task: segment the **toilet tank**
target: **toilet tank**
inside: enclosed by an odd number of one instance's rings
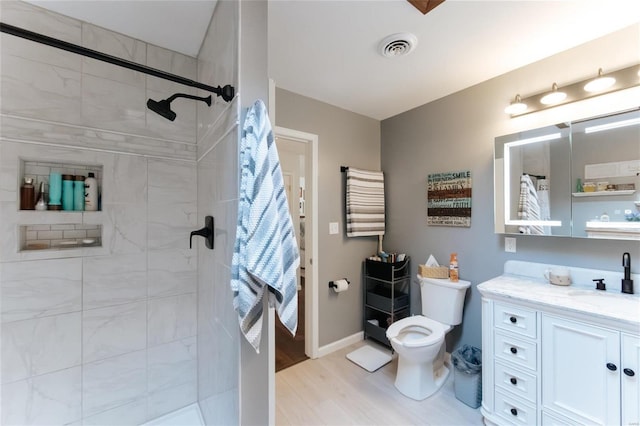
[[[457,282],[453,282],[448,279],[425,278],[418,275],[420,286],[422,306],[422,315],[426,317],[451,326],[460,324],[462,320],[463,308],[466,291],[470,286],[470,282],[462,280]]]

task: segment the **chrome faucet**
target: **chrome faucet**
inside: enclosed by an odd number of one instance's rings
[[[634,293],[633,286],[633,281],[630,277],[631,262],[629,252],[624,252],[622,259],[622,265],[624,268],[624,277],[622,280],[622,293],[632,294]]]

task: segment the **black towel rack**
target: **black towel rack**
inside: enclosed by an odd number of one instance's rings
[[[531,177],[533,177],[539,180],[544,179],[546,179],[546,176],[542,175],[538,175],[527,173],[523,173],[523,175],[527,175]]]
[[[341,172],[344,172],[348,171],[349,167],[347,166],[341,166],[340,169]]]

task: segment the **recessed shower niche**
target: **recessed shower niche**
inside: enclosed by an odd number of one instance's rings
[[[99,197],[103,172],[103,165],[74,164],[20,159],[18,176],[20,188],[17,192],[19,200],[17,239],[19,252],[28,252],[40,250],[60,250],[97,247],[102,247],[102,213],[100,209]],[[84,204],[89,184],[94,185],[95,197],[92,207]],[[30,182],[33,189],[27,192],[23,190],[24,182]],[[46,205],[36,205],[42,197]],[[88,212],[84,207],[96,209]],[[29,199],[24,201],[25,193]],[[51,179],[58,179],[57,184]]]
[[[69,215],[63,213],[71,223],[39,224],[20,225],[19,230],[19,242],[21,251],[41,250],[50,249],[62,249],[92,247],[100,247],[102,240],[102,225],[98,224],[88,224],[82,223],[82,215],[72,213]],[[46,220],[41,220],[38,222],[46,222]]]

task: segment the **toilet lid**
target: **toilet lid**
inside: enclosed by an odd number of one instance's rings
[[[394,339],[399,343],[406,347],[419,347],[432,345],[444,339],[445,329],[444,325],[436,321],[420,315],[416,315],[402,319],[393,323],[387,330],[386,335],[389,340]],[[412,332],[410,339],[405,340],[397,337],[405,332],[407,333]],[[416,337],[416,334],[421,334],[421,337]]]

